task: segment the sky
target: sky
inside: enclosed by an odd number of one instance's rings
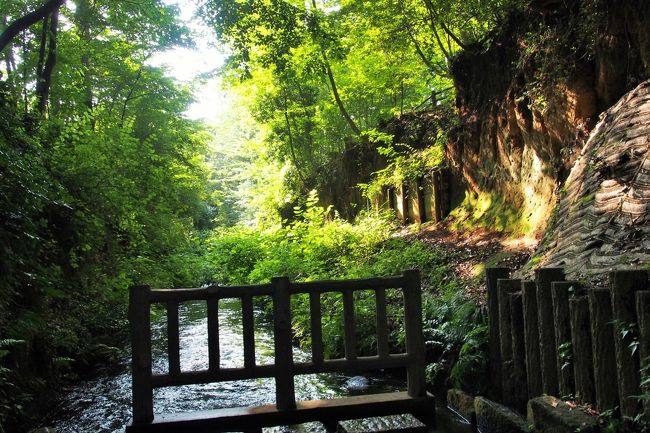
[[[186,113],[187,117],[193,119],[201,119],[210,124],[216,124],[223,113],[231,108],[232,102],[227,93],[221,88],[220,79],[215,73],[212,78],[200,79],[200,75],[214,72],[223,65],[226,58],[223,48],[218,47],[216,38],[211,29],[195,16],[197,8],[196,0],[164,0],[165,4],[177,5],[181,10],[180,18],[192,30],[195,47],[189,48],[177,48],[157,53],[148,61],[149,65],[166,67],[168,75],[180,82],[191,85],[194,90],[196,102],[191,105]]]

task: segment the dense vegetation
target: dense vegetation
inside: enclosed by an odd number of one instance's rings
[[[60,381],[72,379],[117,355],[125,340],[125,306],[128,286],[135,283],[162,287],[259,283],[279,274],[302,280],[393,275],[413,266],[421,269],[426,292],[425,320],[430,379],[442,386],[447,378],[469,391],[480,391],[485,364],[486,323],[481,308],[465,298],[462,283],[448,271],[449,252],[432,249],[411,237],[396,236],[397,227],[391,215],[355,209],[356,221],[341,219],[344,209],[324,208],[318,198],[336,178],[339,161],[359,150],[373,150],[386,160],[385,168],[357,188],[370,198],[383,188],[444,165],[445,129],[418,148],[398,142],[381,128],[392,118],[428,109],[445,119],[447,128],[454,126],[452,65],[462,51],[478,52],[486,48],[507,17],[525,10],[528,2],[516,0],[310,0],[198,0],[199,14],[230,55],[220,77],[239,109],[225,114],[218,125],[207,125],[184,117],[193,97],[191,89],[148,62],[154,54],[177,46],[193,46],[192,32],[179,18],[179,9],[161,0],[114,1],[106,0],[9,0],[0,4],[0,249],[0,433],[17,427],[30,408],[50,399],[49,393]],[[527,35],[525,59],[558,56],[557,36],[542,28]],[[323,327],[328,354],[339,354],[341,321],[334,297],[324,303],[332,320]],[[589,1],[579,32],[580,49],[594,45],[585,35],[597,24],[599,1]],[[306,304],[296,299],[294,330],[298,343],[309,329]],[[370,330],[360,338],[363,352],[371,352],[374,344]],[[400,319],[395,317],[391,343],[402,344]],[[360,299],[359,315],[373,315],[371,299]],[[541,85],[527,90],[534,102],[544,103]],[[569,46],[569,57],[588,54]],[[351,161],[360,169],[365,161]]]

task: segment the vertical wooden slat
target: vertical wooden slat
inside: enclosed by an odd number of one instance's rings
[[[635,292],[647,289],[648,273],[644,270],[623,270],[610,272],[612,310],[614,322],[614,337],[621,413],[623,416],[634,417],[639,411],[640,377],[639,373],[640,365],[638,351],[633,352],[630,348],[635,338],[634,328],[637,323],[635,301]]]
[[[254,317],[252,296],[244,295],[241,299],[243,336],[244,360],[244,368],[253,368],[255,365],[255,351],[254,328]]]
[[[595,288],[588,291],[592,341],[595,389],[596,393],[597,409],[601,412],[615,408],[618,404],[618,393],[615,355],[612,346],[614,335],[610,290],[603,288]]]
[[[296,405],[295,400],[295,392],[293,376],[293,360],[291,330],[290,297],[289,289],[290,283],[288,278],[284,277],[280,278],[273,278],[272,283],[274,291],[273,297],[274,329],[275,365],[277,366],[275,378],[276,390],[276,405],[279,410],[286,410],[295,409]]]
[[[521,414],[526,413],[526,409],[528,400],[528,394],[526,377],[525,350],[525,336],[523,320],[523,305],[521,292],[517,292],[508,294],[509,299],[512,331],[512,351],[513,369],[514,399],[515,407]]]
[[[511,272],[508,268],[486,268],[486,277],[488,304],[489,348],[491,393],[490,397],[499,401],[501,400],[501,371],[502,367],[501,363],[499,323],[499,313],[497,289],[497,281],[501,278],[507,278]]]
[[[498,291],[499,325],[500,339],[500,348],[502,368],[502,381],[501,388],[503,393],[502,397],[502,401],[505,405],[512,406],[515,404],[515,384],[512,342],[512,330],[510,301],[509,294],[518,291],[521,286],[521,280],[517,279],[499,279],[497,283]]]
[[[646,378],[650,371],[650,290],[636,291],[636,301],[637,317],[639,328],[639,351],[641,363],[641,369],[645,372]],[[644,400],[644,411],[646,416],[650,418],[650,400]],[[641,387],[641,393],[650,393],[650,382]]]
[[[541,368],[540,363],[539,331],[538,326],[538,316],[536,292],[536,283],[533,281],[522,281],[522,294],[524,318],[525,343],[526,351],[526,367],[529,399],[536,397],[541,396],[543,392]]]
[[[342,292],[343,298],[344,331],[345,359],[357,359],[357,353],[356,322],[353,294],[353,290],[346,290]]]
[[[389,355],[388,336],[387,311],[386,308],[386,294],[385,289],[375,289],[376,313],[377,346],[377,353],[379,357],[386,357]]]
[[[312,362],[315,364],[322,364],[324,359],[323,351],[322,330],[322,319],[320,297],[320,293],[309,293],[310,308],[312,352]]]
[[[150,288],[146,286],[131,286],[129,293],[129,314],[132,355],[132,407],[134,424],[153,421],[153,390],[151,382],[151,339],[150,316]]]
[[[218,299],[212,298],[207,301],[208,331],[209,368],[213,372],[220,368],[219,326],[218,309]]]
[[[577,401],[587,404],[595,402],[593,359],[591,337],[589,306],[587,296],[581,296],[570,299],[569,304],[570,311],[574,370],[576,397]]]
[[[421,295],[420,276],[418,270],[409,270],[404,273],[404,288],[403,286],[406,342],[406,348],[409,358],[409,365],[407,371],[407,389],[409,397],[422,397],[426,395],[425,382],[425,353],[424,340],[422,332],[422,314]]]
[[[169,369],[169,375],[176,375],[180,374],[180,350],[179,327],[179,320],[178,309],[179,305],[177,301],[167,301],[167,334]]]
[[[577,290],[577,283],[567,281],[551,282],[551,288],[555,334],[555,341],[557,353],[556,363],[557,367],[558,375],[559,396],[568,396],[574,394],[574,386],[573,365],[564,366],[567,360],[563,356],[573,352],[567,347],[563,352],[561,348],[572,342],[569,307],[569,300],[570,290]]]
[[[537,286],[537,297],[540,353],[540,357],[542,373],[543,392],[549,395],[557,396],[559,390],[557,364],[557,352],[556,347],[551,288],[552,282],[565,280],[562,268],[540,268],[535,271],[535,278]]]

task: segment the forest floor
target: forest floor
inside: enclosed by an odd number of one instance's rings
[[[483,306],[487,301],[486,286],[484,276],[485,267],[506,267],[516,271],[528,261],[538,245],[538,240],[532,238],[515,236],[510,233],[497,231],[484,228],[477,228],[469,230],[458,230],[453,228],[454,220],[449,218],[444,221],[424,227],[416,233],[405,234],[423,241],[433,249],[444,252],[447,257],[447,261],[455,277],[464,282],[466,297]]]

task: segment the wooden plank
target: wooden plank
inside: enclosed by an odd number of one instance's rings
[[[354,302],[353,296],[354,294],[352,290],[347,290],[342,292],[343,298],[343,309],[344,331],[344,337],[345,357],[348,361],[357,358],[357,349],[356,326]]]
[[[138,423],[147,423],[153,420],[153,390],[151,377],[152,373],[151,368],[152,363],[151,348],[150,301],[151,289],[147,286],[132,286],[129,290],[129,310],[128,314],[130,325],[132,359],[131,363],[132,371],[132,402],[133,422]]]
[[[253,368],[221,368],[215,371],[208,370],[183,372],[179,375],[173,376],[162,374],[152,376],[152,386],[156,388],[196,384],[253,379],[274,377],[276,373],[276,366],[272,365],[258,365]]]
[[[217,371],[220,367],[219,327],[218,306],[218,298],[212,298],[207,300],[208,337],[209,365],[210,371]]]
[[[179,327],[178,302],[174,301],[167,301],[167,340],[168,352],[169,374],[173,376],[181,373],[180,365],[180,346]]]
[[[315,364],[322,364],[324,357],[323,352],[322,329],[322,316],[321,309],[320,294],[316,293],[309,293],[310,307],[311,334],[312,352],[312,362]]]
[[[603,288],[595,288],[588,291],[592,341],[595,389],[596,393],[597,409],[601,412],[613,409],[618,405],[618,395],[617,378],[615,373],[616,365],[615,355],[612,346],[614,335],[610,290]]]
[[[612,310],[614,322],[614,337],[621,415],[629,417],[633,417],[640,412],[640,403],[637,397],[640,393],[640,377],[639,373],[640,363],[638,352],[630,350],[630,345],[634,343],[635,338],[633,330],[637,323],[635,300],[635,292],[647,289],[648,283],[648,272],[644,270],[627,270],[623,271],[614,271],[610,273]]]
[[[497,284],[497,288],[499,315],[500,349],[502,368],[502,382],[501,386],[502,392],[502,403],[508,406],[515,406],[515,389],[516,385],[514,375],[513,352],[512,345],[513,341],[512,334],[511,311],[509,294],[518,291],[521,286],[521,280],[517,279],[498,279]]]
[[[570,292],[574,292],[578,285],[576,282],[562,281],[551,283],[551,290],[553,309],[553,313],[555,332],[555,341],[557,354],[556,361],[558,376],[558,382],[559,396],[563,397],[573,395],[575,389],[573,371],[573,365],[564,366],[568,360],[563,357],[572,353],[572,349],[566,348],[563,352],[562,348],[572,344],[572,340],[569,307],[569,300]]]
[[[507,278],[510,274],[509,268],[487,268],[485,272],[487,288],[488,308],[489,344],[489,352],[491,393],[490,397],[499,401],[501,400],[501,371],[502,367],[501,363],[499,322],[499,314],[497,288],[497,281],[501,278]]]
[[[274,291],[273,297],[274,329],[275,366],[278,366],[275,373],[276,395],[276,405],[278,410],[289,410],[295,408],[295,397],[292,344],[291,327],[290,296],[290,283],[288,278],[284,277],[280,278],[273,278],[272,283]]]
[[[636,291],[636,301],[637,317],[639,329],[639,351],[642,371],[645,371],[645,375],[650,374],[650,290]],[[650,420],[650,400],[644,400],[644,408],[645,416]],[[650,393],[650,382],[641,388],[641,393]]]
[[[526,413],[528,398],[528,394],[526,377],[525,348],[525,337],[523,319],[523,304],[521,292],[517,292],[508,294],[509,300],[512,330],[511,334],[512,340],[513,381],[514,385],[514,391],[513,400],[515,404],[515,409],[522,414]]]
[[[540,358],[538,319],[536,288],[537,287],[535,281],[522,281],[522,295],[524,318],[524,324],[526,355],[526,369],[529,400],[535,397],[541,396],[543,392]]]
[[[557,396],[559,390],[557,364],[557,350],[555,340],[555,333],[553,317],[553,312],[551,288],[551,283],[557,281],[562,281],[565,279],[563,270],[560,268],[540,268],[535,271],[535,278],[537,286],[538,323],[540,335],[539,339],[543,389],[544,393],[550,395]]]
[[[289,294],[310,293],[341,292],[347,290],[372,290],[380,288],[399,288],[404,286],[404,280],[402,276],[394,276],[391,277],[359,279],[341,280],[329,280],[306,282],[292,282],[289,290]]]
[[[593,361],[590,322],[590,317],[588,300],[586,296],[581,296],[570,299],[569,304],[571,323],[573,358],[575,382],[576,400],[582,403],[589,404],[595,403],[595,397]]]
[[[393,368],[408,367],[410,364],[410,356],[407,354],[392,354],[387,357],[380,358],[379,356],[358,357],[352,360],[340,359],[325,360],[322,364],[304,363],[298,363],[294,364],[294,370],[295,374],[304,374],[325,373],[334,372],[351,373],[388,368]]]
[[[243,338],[244,360],[244,368],[249,369],[255,367],[255,350],[254,327],[254,316],[252,296],[245,295],[241,297],[242,318]]]
[[[377,345],[377,353],[380,358],[386,357],[389,355],[388,334],[388,328],[386,304],[386,293],[385,289],[375,289],[376,317]]]
[[[425,353],[424,340],[422,332],[422,311],[420,278],[419,271],[415,270],[407,270],[404,274],[405,283],[403,287],[404,305],[406,349],[410,360],[407,370],[407,383],[408,395],[412,397],[422,397],[426,395],[425,382]]]
[[[418,415],[435,412],[435,398],[429,394],[418,398],[412,398],[405,392],[391,393],[349,397],[331,400],[317,400],[298,402],[293,410],[280,410],[273,405],[267,405],[249,408],[231,408],[181,414],[163,415],[150,423],[127,425],[126,433],[178,433],[182,432],[207,433],[248,430],[254,428],[299,424],[312,421],[336,421],[405,413],[412,413],[419,419]]]
[[[273,292],[272,284],[261,284],[263,285],[241,286],[211,286],[203,288],[188,288],[166,289],[151,290],[151,303],[165,303],[170,300],[174,300],[180,302],[195,300],[221,299],[234,298],[239,298],[245,293],[251,296],[271,296]]]

